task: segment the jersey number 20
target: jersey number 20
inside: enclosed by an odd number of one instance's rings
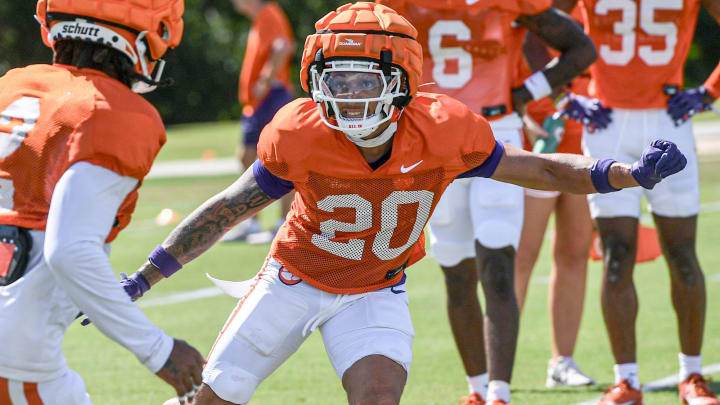
[[[381,218],[380,231],[375,235],[371,250],[380,260],[391,260],[397,257],[409,248],[418,240],[429,217],[432,205],[434,193],[426,190],[408,191],[399,191],[395,190],[381,202]],[[362,260],[365,243],[364,239],[350,239],[346,242],[332,241],[337,231],[344,232],[362,232],[372,228],[372,203],[356,194],[327,196],[318,202],[318,208],[324,211],[332,213],[337,208],[354,208],[356,212],[354,223],[347,223],[334,220],[327,220],[320,223],[321,234],[314,234],[311,239],[312,243],[319,248],[338,256],[352,260]],[[398,222],[398,205],[418,203],[416,216],[412,231],[405,244],[399,247],[391,248],[390,242]]]

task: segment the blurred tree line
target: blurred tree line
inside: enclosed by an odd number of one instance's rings
[[[233,11],[230,0],[185,0],[185,29],[182,44],[168,55],[164,77],[173,77],[176,85],[150,93],[147,97],[158,108],[167,124],[177,123],[234,119],[240,118],[241,107],[237,100],[237,85],[250,21]],[[52,57],[50,49],[45,47],[40,39],[40,29],[34,17],[36,1],[31,0],[0,1],[0,75],[12,68],[34,63],[50,63]],[[696,86],[703,82],[720,60],[720,26],[703,8],[696,29],[695,39],[690,51],[686,67],[686,86]],[[314,22],[330,10],[351,0],[278,0],[290,19],[297,39],[297,51],[295,57],[294,77],[298,77],[298,65],[305,36],[314,32]],[[297,95],[302,94],[296,79]]]

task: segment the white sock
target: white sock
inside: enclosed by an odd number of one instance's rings
[[[680,368],[679,377],[681,381],[687,379],[691,374],[695,373],[702,374],[702,362],[701,355],[691,356],[680,353],[678,354]]]
[[[481,374],[473,376],[467,376],[466,378],[468,382],[470,393],[478,393],[484,399],[486,398],[488,387],[488,372]]]
[[[639,390],[640,388],[637,363],[626,363],[622,364],[618,364],[614,365],[615,384],[617,384],[626,379],[630,384],[632,388]]]
[[[499,399],[507,403],[510,403],[510,388],[509,383],[504,381],[498,380],[494,380],[489,382],[488,386],[486,402],[490,403],[496,399]]]

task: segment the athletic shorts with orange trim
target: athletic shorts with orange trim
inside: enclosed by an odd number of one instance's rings
[[[64,375],[56,379],[44,382],[24,382],[0,377],[0,405],[92,405],[89,394],[87,394],[85,385],[81,377],[72,370],[68,370]]]

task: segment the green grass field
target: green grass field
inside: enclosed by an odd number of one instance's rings
[[[545,246],[534,274],[521,324],[519,343],[512,386],[514,404],[573,404],[596,397],[612,380],[612,360],[600,310],[599,295],[601,268],[597,262],[590,265],[585,311],[575,356],[584,371],[596,378],[599,384],[594,388],[546,390],[544,386],[545,368],[550,352],[547,300],[547,285],[543,283],[550,270],[549,250]],[[416,332],[413,367],[403,398],[403,404],[454,404],[467,390],[464,374],[449,328],[445,313],[445,296],[441,272],[432,258],[426,258],[408,271],[408,288]],[[132,354],[103,336],[93,327],[82,327],[76,322],[69,330],[63,346],[70,366],[83,376],[95,404],[160,404],[174,392],[139,364]],[[155,225],[153,219],[162,208],[172,208],[185,216],[206,198],[233,182],[233,176],[187,179],[152,179],[144,183],[133,222],[114,243],[111,258],[116,271],[133,272],[157,243],[162,241],[172,227]],[[637,266],[635,275],[640,301],[638,328],[640,377],[644,383],[677,373],[678,342],[674,315],[669,296],[669,280],[664,261]],[[300,350],[258,389],[252,404],[346,404],[343,390],[326,357],[319,334],[315,332]],[[267,252],[268,245],[224,244],[214,247],[175,276],[155,287],[143,300],[210,287],[205,272],[222,279],[243,280],[256,274]],[[225,319],[235,305],[235,300],[224,295],[145,309],[145,313],[171,335],[187,340],[206,355]],[[698,250],[706,274],[708,294],[708,310],[704,348],[704,365],[720,363],[720,252],[716,250],[720,242],[720,212],[710,209],[700,214]],[[219,156],[231,156],[236,140],[237,123],[186,126],[171,134],[166,150],[160,154],[160,159],[200,158],[199,148],[217,148]],[[705,159],[701,161],[702,203],[720,202],[720,159]],[[676,390],[671,389],[646,394],[645,404],[678,404]],[[277,208],[272,206],[264,216],[267,227],[275,219]],[[720,383],[713,383],[714,392],[720,392]]]

